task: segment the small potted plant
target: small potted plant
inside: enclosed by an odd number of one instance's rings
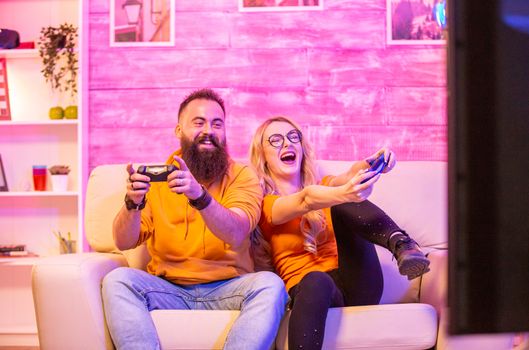
[[[64,92],[68,92],[72,102],[65,110],[60,106],[55,106],[50,108],[49,115],[51,119],[61,119],[64,117],[71,119],[77,119],[77,107],[75,104],[75,98],[77,94],[77,85],[78,63],[77,53],[75,49],[78,37],[77,28],[70,24],[65,23],[57,27],[50,26],[42,28],[38,44],[39,52],[43,65],[42,73],[46,81],[51,86],[52,92],[60,94]]]
[[[67,191],[68,179],[68,175],[70,171],[69,166],[65,165],[54,165],[48,169],[51,175],[52,189],[56,192],[63,192]]]

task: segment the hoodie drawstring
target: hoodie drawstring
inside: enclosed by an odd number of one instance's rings
[[[188,233],[189,229],[188,224],[188,203],[186,203],[185,210],[185,231],[184,240],[188,239],[187,238]]]

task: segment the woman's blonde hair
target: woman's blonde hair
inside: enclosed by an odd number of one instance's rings
[[[272,178],[270,170],[265,160],[264,149],[264,135],[265,131],[269,125],[275,122],[285,122],[291,125],[300,132],[301,128],[292,120],[284,116],[277,116],[268,119],[259,126],[255,133],[250,146],[250,160],[253,167],[259,178],[261,186],[265,195],[270,194],[279,194],[277,187]],[[322,210],[316,210],[303,214],[300,224],[301,231],[305,238],[304,246],[306,250],[317,255],[317,245],[319,240],[323,239],[317,236],[325,230],[326,223],[324,214]],[[300,169],[301,181],[302,187],[317,184],[319,180],[315,162],[313,150],[308,140],[302,137],[301,144],[303,155]]]

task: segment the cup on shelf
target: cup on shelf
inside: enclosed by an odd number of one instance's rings
[[[46,181],[47,167],[44,165],[34,165],[33,168],[33,178],[34,190],[37,191],[45,191],[46,189]]]

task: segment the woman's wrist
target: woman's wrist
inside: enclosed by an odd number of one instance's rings
[[[339,202],[335,204],[341,204],[354,201],[351,198],[351,184],[347,183],[335,188],[337,193],[332,196]]]

